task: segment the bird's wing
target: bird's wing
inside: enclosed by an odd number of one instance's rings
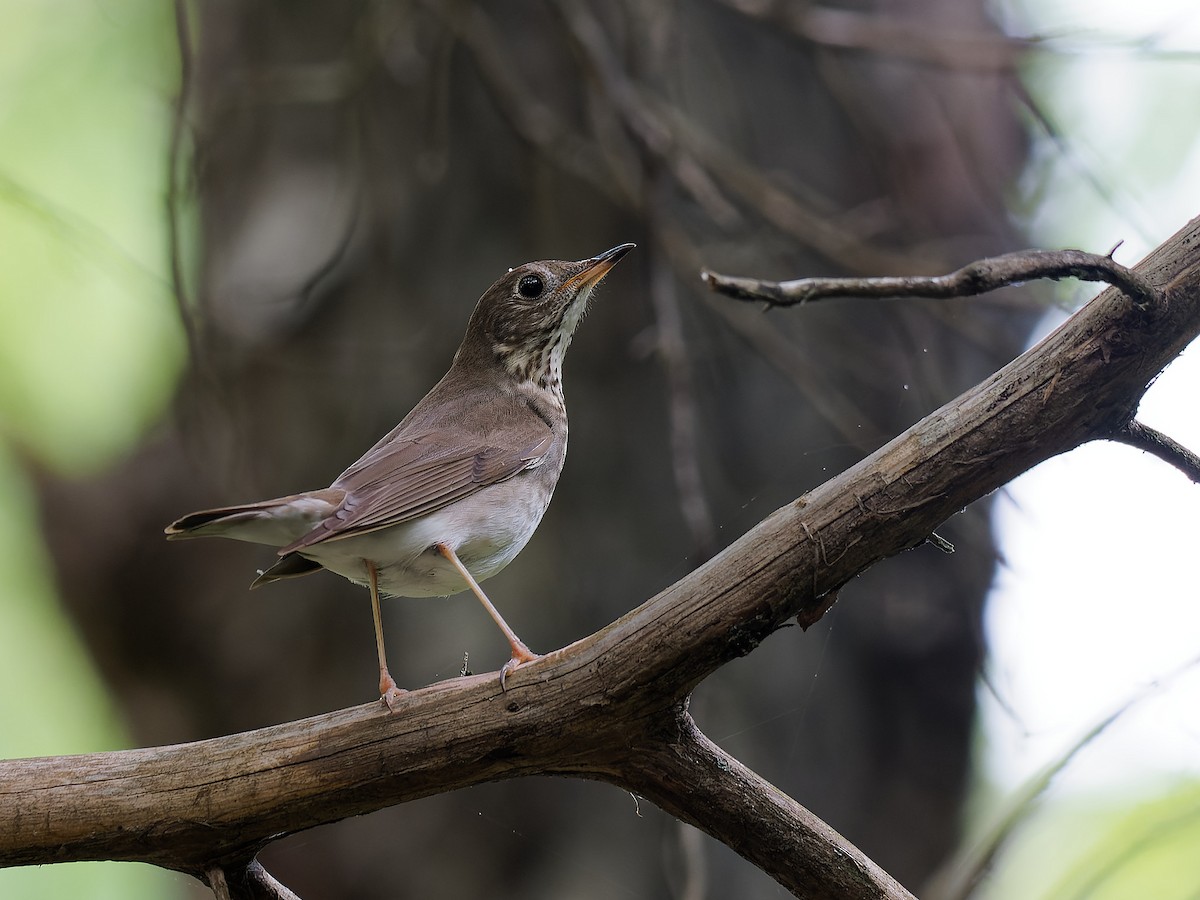
[[[504,443],[517,449],[507,449],[484,443],[472,445],[450,444],[433,434],[408,436],[374,448],[335,480],[333,487],[347,492],[339,507],[308,533],[278,552],[282,556],[320,542],[389,527],[432,512],[468,496],[486,486],[502,481],[543,462],[553,442],[553,433],[539,419],[515,433],[506,433]]]

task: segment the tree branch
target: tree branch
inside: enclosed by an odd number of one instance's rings
[[[712,289],[735,299],[766,302],[769,306],[789,306],[835,297],[896,298],[906,297],[951,298],[974,296],[1014,284],[1042,278],[1056,280],[1068,277],[1089,281],[1103,281],[1120,288],[1141,307],[1149,307],[1159,302],[1158,294],[1152,285],[1136,272],[1117,263],[1110,257],[1074,250],[1048,251],[1026,250],[976,261],[946,275],[929,277],[910,276],[857,278],[815,277],[779,282],[723,275],[705,270],[701,276]]]
[[[805,900],[843,900],[847,898],[876,897],[911,900],[911,895],[894,879],[813,814],[725,752],[699,731],[691,717],[680,707],[675,722],[676,730],[630,759],[631,767],[620,774],[626,788],[651,800],[663,810],[721,840],[761,869],[787,870],[783,882]]]
[[[923,21],[874,11],[864,12],[812,3],[799,5],[723,0],[725,5],[749,17],[768,22],[801,40],[826,49],[859,52],[952,70],[976,72],[1012,72],[1030,51],[1045,46],[1040,38],[957,31],[945,29],[932,34]]]
[[[248,864],[237,867],[225,876],[229,892],[230,900],[301,900],[298,896],[276,880],[255,860],[251,860]]]
[[[918,546],[947,518],[1048,457],[1125,430],[1147,385],[1200,331],[1200,218],[1139,264],[1135,278],[1122,281],[1139,295],[1135,303],[1116,290],[1106,290],[1028,352],[845,472],[777,511],[713,559],[608,627],[513,672],[503,693],[494,674],[457,678],[407,694],[397,716],[377,702],[247,733],[176,746],[76,756],[0,762],[0,865],[95,859],[141,860],[203,877],[219,866],[231,897],[287,897],[287,893],[252,861],[259,848],[283,835],[424,796],[487,781],[529,775],[574,775],[631,787],[738,850],[799,896],[843,896],[893,899],[904,892],[823,824],[717,749],[680,713],[692,688],[721,665],[750,651],[793,616],[805,627],[821,618],[844,583],[880,560]]]
[[[1150,453],[1178,469],[1194,483],[1200,484],[1200,456],[1160,431],[1145,425],[1135,420],[1130,421],[1111,436],[1112,440],[1123,443]]]
[[[175,100],[169,139],[166,172],[167,180],[164,199],[167,231],[168,255],[173,293],[188,347],[189,358],[199,361],[208,357],[202,356],[198,330],[186,280],[180,233],[181,200],[180,171],[187,125],[188,106],[192,96],[192,43],[188,9],[185,0],[174,0],[174,15],[177,43],[180,55],[179,91]]]

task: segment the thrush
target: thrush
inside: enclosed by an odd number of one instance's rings
[[[562,383],[562,361],[596,285],[634,244],[624,243],[585,261],[534,261],[508,271],[480,297],[448,372],[399,424],[326,488],[258,502],[201,511],[183,517],[166,528],[168,539],[218,537],[276,546],[279,559],[252,583],[253,587],[326,569],[370,589],[382,699],[395,712],[402,692],[388,670],[380,609],[380,596],[435,597],[472,590],[508,640],[512,656],[501,670],[501,687],[513,669],[537,658],[508,625],[479,585],[509,564],[530,539],[547,509],[565,460],[568,426]]]

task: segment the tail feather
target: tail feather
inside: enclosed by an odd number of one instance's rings
[[[198,511],[182,517],[165,528],[167,539],[186,539],[212,536],[271,545],[278,547],[291,543],[335,511],[344,497],[345,492],[337,489],[326,489],[248,504]]]
[[[323,568],[321,564],[303,557],[295,553],[289,553],[281,558],[273,565],[264,571],[260,571],[257,577],[250,587],[254,589],[275,581],[304,576]]]
[[[209,532],[200,531],[209,525],[230,524],[254,517],[262,510],[279,501],[268,501],[263,503],[217,508],[195,512],[184,516],[167,526],[164,532],[170,540],[206,536]]]

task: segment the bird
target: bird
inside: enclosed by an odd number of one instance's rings
[[[507,270],[478,300],[448,371],[401,422],[337,477],[329,487],[251,503],[199,511],[183,516],[165,528],[167,539],[219,537],[277,547],[278,560],[255,578],[250,588],[326,569],[370,590],[382,700],[393,713],[401,710],[403,693],[388,669],[380,607],[380,597],[442,597],[471,590],[506,637],[512,654],[499,673],[501,690],[513,669],[539,658],[511,629],[479,584],[504,569],[527,544],[547,509],[565,461],[568,427],[562,383],[562,361],[598,283],[635,244],[624,242],[596,256],[578,261],[538,260]]]

